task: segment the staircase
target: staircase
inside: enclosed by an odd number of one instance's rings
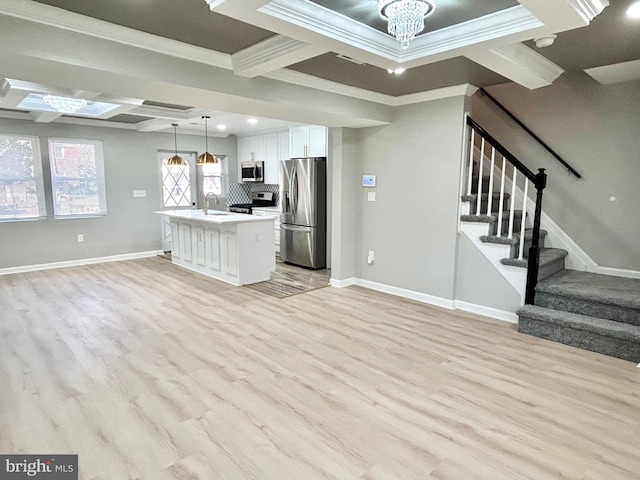
[[[565,269],[566,250],[543,247],[548,232],[539,229],[539,256],[537,278],[527,278],[527,303],[517,311],[519,332],[634,362],[640,363],[640,280],[610,276]],[[523,298],[527,274],[529,250],[535,236],[527,210],[530,203],[528,196],[529,183],[539,179],[472,120],[468,119],[471,140],[468,166],[462,180],[467,192],[461,198],[461,229],[478,245],[503,246],[495,250],[480,248]],[[536,207],[537,224],[539,228],[541,184],[536,181],[538,192]],[[496,161],[496,151],[503,155],[501,169]],[[512,174],[510,169],[506,180],[507,160],[514,165]],[[522,209],[516,209],[514,203],[522,204]],[[523,173],[524,180],[519,180],[518,173]]]
[[[539,282],[537,286],[534,305],[525,305],[517,311],[519,317],[518,330],[523,333],[634,362],[640,363],[640,280],[598,274],[571,270],[561,270]]]

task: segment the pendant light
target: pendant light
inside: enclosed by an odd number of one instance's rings
[[[177,148],[177,130],[178,124],[176,123],[171,124],[174,128],[174,139],[175,151],[175,155],[167,160],[167,166],[184,166],[188,164],[183,158],[178,155]]]
[[[217,164],[219,159],[214,155],[208,152],[208,122],[209,116],[204,116],[202,117],[205,121],[205,152],[198,157],[197,162],[198,165],[202,165]]]

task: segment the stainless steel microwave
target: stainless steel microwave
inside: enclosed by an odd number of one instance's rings
[[[253,161],[249,162],[241,162],[241,178],[243,182],[264,182],[264,161]]]

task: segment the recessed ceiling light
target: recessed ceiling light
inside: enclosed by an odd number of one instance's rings
[[[259,121],[255,118],[249,118],[248,117],[247,122],[251,124],[255,124]]]
[[[626,14],[628,18],[636,20],[636,19],[640,19],[640,1],[638,1],[629,6],[629,7],[626,12]]]
[[[389,74],[402,74],[407,69],[401,68],[397,68],[395,69],[389,69],[387,70]]]
[[[218,126],[217,124],[217,129],[220,130],[226,130],[227,126],[223,124],[219,124]]]

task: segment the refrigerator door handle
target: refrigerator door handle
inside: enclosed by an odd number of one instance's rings
[[[291,199],[291,204],[292,206],[291,211],[295,214],[297,210],[298,194],[298,185],[297,172],[297,168],[294,166],[292,170],[291,179],[290,189]],[[294,187],[295,184],[295,189]]]
[[[300,226],[287,224],[283,224],[281,223],[280,227],[284,230],[299,232],[310,232],[312,231],[312,227]]]

